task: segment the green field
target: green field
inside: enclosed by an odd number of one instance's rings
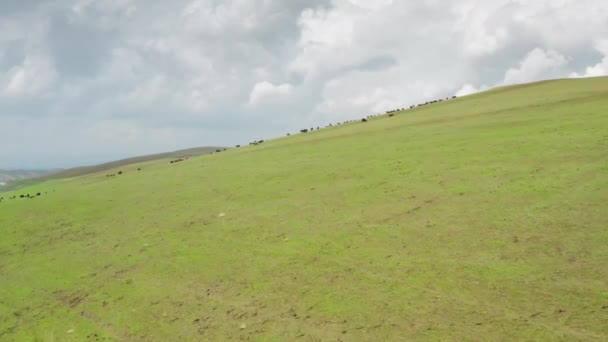
[[[0,206],[0,341],[78,341],[82,340],[213,341],[246,339],[255,341],[514,340],[608,340],[608,78],[554,81],[504,88],[370,120],[269,141],[263,144],[195,158],[176,164],[160,161],[122,167],[123,175],[107,179],[104,173],[43,183],[0,196],[41,192],[36,199],[3,200]]]

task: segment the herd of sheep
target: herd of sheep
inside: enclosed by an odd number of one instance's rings
[[[25,198],[34,199],[34,198],[42,196],[42,193],[38,192],[34,195],[35,194],[26,194],[16,195],[6,198],[7,201],[8,200],[14,200],[18,198],[25,199]],[[5,198],[4,197],[0,197],[0,203],[5,200]]]
[[[364,122],[368,122],[369,119],[383,115],[387,115],[389,117],[393,117],[397,112],[401,112],[405,111],[409,109],[413,109],[424,106],[457,98],[456,96],[446,97],[448,98],[429,101],[415,105],[413,105],[408,108],[400,108],[386,111],[384,114],[369,115],[359,121]],[[300,129],[300,133],[306,133],[314,131],[316,129],[313,127],[309,128]],[[343,122],[339,122],[335,124],[336,126],[355,122],[360,120],[348,120]],[[258,145],[264,143],[264,140],[260,140],[258,141],[254,141],[249,143],[249,145]],[[324,128],[329,128],[334,126],[334,124],[329,124]],[[316,130],[320,130],[322,128],[317,125]],[[240,148],[242,145],[236,145],[235,148]],[[291,133],[287,133],[287,136],[291,136]],[[221,152],[223,150],[217,150],[216,152]]]
[[[402,112],[408,110],[405,108],[400,108],[396,109],[387,111],[383,114],[369,115],[359,121],[362,122],[368,122],[369,119],[383,115],[387,115],[388,117],[392,117],[398,112]],[[426,106],[432,104],[456,98],[456,96],[452,96],[454,97],[449,98],[430,101],[415,105],[410,106],[409,109],[414,109],[418,107]],[[20,196],[15,195],[6,199],[11,200],[19,198],[23,199],[28,198],[32,199],[43,195],[39,192],[34,195],[26,194],[18,195]],[[188,159],[188,157],[172,160],[168,163],[172,164],[184,161]],[[316,128],[312,127],[310,129],[306,128],[300,130],[300,133],[306,133],[314,131]],[[358,121],[360,120],[346,120],[348,121],[339,122],[334,125],[341,125]],[[106,174],[106,178],[114,177],[117,175],[122,175],[123,171],[119,171],[115,174]],[[258,145],[264,143],[264,140],[258,140],[250,143],[249,145]],[[214,152],[218,153],[228,150],[224,148],[225,149],[218,149]],[[334,126],[333,124],[329,124],[324,128],[329,128]],[[5,197],[0,197],[0,203],[5,200]],[[240,148],[242,145],[236,145],[236,148]],[[322,129],[318,126],[316,130]],[[287,135],[288,136],[292,135],[289,132]],[[136,170],[141,171],[141,167]]]

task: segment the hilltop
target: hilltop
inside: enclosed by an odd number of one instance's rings
[[[608,340],[608,218],[606,204],[608,200],[608,77],[551,81],[503,88],[359,121],[172,163],[162,159],[66,179],[57,179],[1,194],[0,217],[0,340],[237,340],[279,341],[360,340]],[[18,194],[42,194],[20,199]]]

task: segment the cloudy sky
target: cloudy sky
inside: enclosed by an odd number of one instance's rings
[[[234,145],[295,131],[302,127],[322,125],[436,98],[470,93],[494,86],[552,78],[608,75],[608,0],[594,0],[262,0],[0,0],[0,169],[64,167],[105,161],[128,156],[206,145]]]

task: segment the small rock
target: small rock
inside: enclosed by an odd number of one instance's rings
[[[224,217],[227,215],[225,213],[221,213],[217,216],[220,217]]]
[[[247,328],[247,325],[244,323],[240,325],[240,329],[243,330]]]
[[[74,329],[71,329],[67,331],[68,334],[72,334],[74,331]]]

